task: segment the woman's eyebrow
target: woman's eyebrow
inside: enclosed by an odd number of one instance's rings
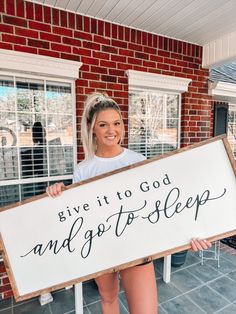
[[[100,122],[105,123],[109,123],[109,121],[105,121],[101,120],[99,121],[96,122],[98,123],[102,123]],[[119,120],[119,122],[123,120],[120,119],[115,120],[110,122],[118,122]]]
[[[97,121],[97,123],[107,123],[107,121],[99,120],[101,121]]]

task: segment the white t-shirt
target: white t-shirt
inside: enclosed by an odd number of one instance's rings
[[[93,158],[84,160],[78,164],[74,172],[73,182],[78,182],[112,171],[147,159],[141,154],[128,149],[124,148],[124,151],[120,154],[114,157],[109,158],[105,158],[99,157],[95,155]]]

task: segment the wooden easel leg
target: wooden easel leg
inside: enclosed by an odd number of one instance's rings
[[[166,283],[170,282],[171,272],[171,255],[167,255],[169,256],[164,257],[164,261],[163,274],[163,281]]]
[[[82,287],[82,283],[77,283],[79,284],[75,284],[74,288],[75,298],[75,313],[78,314],[83,314],[83,298]]]

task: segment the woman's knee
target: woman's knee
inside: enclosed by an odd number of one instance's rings
[[[119,285],[117,282],[117,285],[112,289],[108,289],[107,287],[101,286],[100,287],[98,286],[99,293],[102,301],[108,303],[112,303],[118,298],[119,292]]]
[[[107,274],[102,276],[95,279],[98,287],[99,293],[103,302],[109,303],[113,303],[118,297],[119,291],[119,284],[118,275],[117,273],[113,273],[111,274]]]

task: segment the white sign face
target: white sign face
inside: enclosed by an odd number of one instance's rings
[[[164,158],[154,159],[143,162],[139,165],[66,190],[57,198],[50,198],[46,196],[28,203],[0,212],[0,229],[5,253],[16,298],[21,299],[30,297],[48,289],[53,290],[88,278],[94,276],[99,272],[110,269],[119,269],[119,265],[135,261],[140,263],[141,259],[158,254],[165,255],[168,250],[178,251],[183,245],[188,245],[193,237],[208,238],[221,235],[226,232],[236,233],[236,180],[234,171],[222,139],[215,139],[203,144],[197,145],[191,148],[183,149]]]

